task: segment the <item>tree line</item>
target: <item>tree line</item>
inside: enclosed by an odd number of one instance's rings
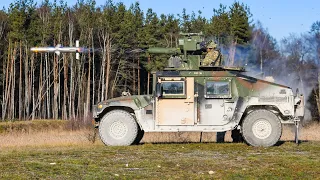
[[[260,75],[271,76],[280,80],[290,76],[291,83],[300,87],[304,92],[308,92],[309,106],[318,112],[320,108],[318,94],[320,77],[318,72],[320,36],[319,32],[320,22],[315,22],[308,33],[301,35],[289,35],[278,44],[260,22],[253,23],[252,15],[248,6],[242,3],[235,2],[228,7],[222,4],[218,8],[213,8],[212,17],[208,19],[202,15],[201,11],[188,14],[185,8],[178,15],[170,14],[157,14],[150,8],[145,13],[141,10],[138,2],[132,4],[128,7],[121,3],[115,3],[109,0],[103,5],[98,6],[94,0],[79,0],[75,5],[69,6],[64,0],[51,2],[47,0],[38,5],[31,0],[16,0],[6,9],[0,10],[0,46],[1,70],[0,74],[1,102],[1,114],[2,120],[13,119],[25,120],[34,119],[67,119],[83,117],[88,115],[93,104],[120,95],[124,91],[128,91],[132,94],[145,94],[149,92],[150,72],[163,69],[166,65],[165,57],[161,56],[148,57],[143,50],[149,47],[178,47],[179,32],[203,32],[206,38],[217,42],[223,53],[226,66],[245,66]],[[75,46],[75,40],[80,40],[80,44],[90,49],[90,53],[82,53],[79,60],[75,59],[75,54],[64,54],[34,53],[30,52],[30,48],[36,46],[53,46],[59,44],[66,46]],[[313,117],[318,118],[318,113],[314,113]]]

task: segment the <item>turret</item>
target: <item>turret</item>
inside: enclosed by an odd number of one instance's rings
[[[199,70],[201,59],[203,59],[205,54],[204,53],[206,49],[204,39],[204,35],[201,33],[180,33],[179,44],[179,48],[169,48],[153,47],[148,49],[146,53],[153,54],[168,54],[172,56],[168,59],[168,66],[166,69],[173,70],[171,69],[184,70]]]

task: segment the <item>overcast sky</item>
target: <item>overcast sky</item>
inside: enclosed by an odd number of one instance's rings
[[[267,28],[271,35],[278,40],[280,40],[292,33],[298,34],[308,32],[313,22],[320,21],[320,1],[318,0],[277,0],[241,0],[238,2],[243,2],[249,6],[253,16],[252,18],[255,23],[259,19],[265,28]],[[213,14],[213,8],[218,8],[220,3],[228,6],[232,4],[235,0],[209,0],[205,1],[195,0],[138,0],[140,4],[140,7],[145,13],[149,7],[155,12],[160,15],[161,13],[168,14],[177,14],[181,13],[183,8],[186,8],[188,14],[191,14],[191,12],[201,10],[206,18],[211,18]],[[0,7],[4,7],[6,8],[15,0],[0,0]],[[137,1],[135,0],[114,0],[115,3],[122,2],[127,6]],[[78,0],[66,0],[69,6],[74,5]],[[103,5],[106,0],[96,0],[98,6]],[[43,0],[33,0],[36,2],[40,2]]]

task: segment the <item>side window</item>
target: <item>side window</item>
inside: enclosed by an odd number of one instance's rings
[[[229,81],[207,81],[205,85],[205,97],[208,98],[231,98],[230,83]]]
[[[165,96],[184,96],[185,94],[185,81],[162,81],[162,95]]]

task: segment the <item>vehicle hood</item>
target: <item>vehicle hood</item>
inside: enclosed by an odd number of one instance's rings
[[[134,95],[132,96],[123,96],[115,98],[110,99],[102,102],[100,104],[106,105],[109,106],[124,106],[132,108],[133,110],[137,110],[145,107],[150,104],[152,97],[153,96],[147,95]]]

